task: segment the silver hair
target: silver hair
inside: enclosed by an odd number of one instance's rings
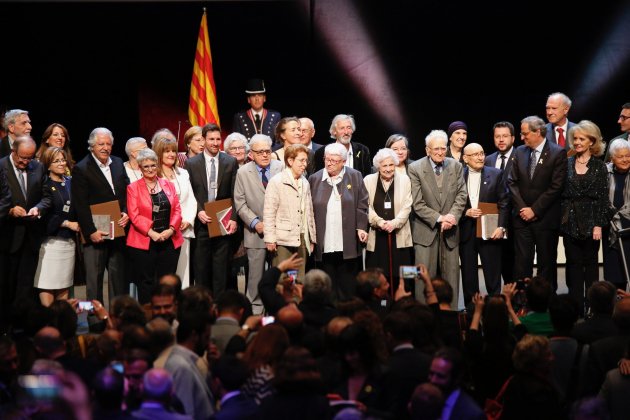
[[[143,144],[148,146],[146,141],[144,138],[140,137],[132,137],[126,142],[125,147],[125,152],[130,159],[131,157],[131,148],[136,145]]]
[[[549,99],[553,97],[557,97],[561,99],[563,103],[569,107],[570,108],[572,104],[572,102],[570,98],[565,94],[560,92],[554,92],[548,96],[548,100]]]
[[[407,137],[401,134],[393,134],[388,137],[384,147],[391,148],[392,144],[393,144],[399,141],[404,141],[406,147],[409,147],[409,143]]]
[[[158,158],[156,153],[151,149],[147,148],[148,149],[143,149],[138,152],[138,155],[136,159],[136,162],[140,165],[146,160],[150,160],[155,162],[157,163],[158,162]]]
[[[17,137],[14,141],[12,146],[12,150],[16,152],[17,152],[21,144],[22,145],[31,145],[36,147],[36,143],[32,137],[28,135],[22,135],[24,136]]]
[[[249,145],[245,136],[240,133],[236,132],[230,134],[225,138],[224,143],[224,150],[228,150],[232,143],[236,141],[241,141],[245,147],[245,152],[247,153],[249,149]]]
[[[96,142],[96,138],[99,134],[103,134],[109,136],[113,146],[114,140],[113,135],[111,131],[109,129],[102,127],[98,127],[93,130],[90,134],[88,140],[88,150],[91,152]]]
[[[318,269],[310,269],[305,275],[303,282],[303,288],[302,293],[305,295],[311,295],[330,296],[332,292],[332,282],[330,276],[322,270]]]
[[[537,116],[529,116],[521,120],[521,124],[527,124],[529,129],[532,131],[536,131],[540,130],[540,134],[543,138],[546,137],[547,130],[546,128],[546,124],[543,119]]]
[[[428,147],[431,140],[435,139],[444,140],[446,144],[448,141],[448,137],[446,132],[442,130],[433,130],[426,136],[425,141],[425,145]]]
[[[17,117],[24,114],[28,115],[28,111],[19,109],[11,109],[13,110],[8,110],[4,115],[3,126],[5,130],[8,130],[8,126],[12,124],[15,124],[16,122]]]
[[[339,155],[344,161],[347,160],[347,149],[342,144],[336,143],[332,143],[325,146],[325,155]]]
[[[166,138],[177,140],[173,133],[170,130],[166,128],[162,128],[162,129],[157,130],[152,137],[151,141],[151,145],[153,146],[159,141]]]
[[[383,148],[376,153],[373,158],[373,165],[378,169],[383,161],[388,158],[392,159],[395,166],[398,166],[400,162],[399,158],[393,150],[389,148]]]
[[[349,114],[337,114],[333,119],[331,125],[329,129],[329,132],[332,138],[336,139],[335,133],[336,127],[337,122],[344,120],[350,120],[351,122],[353,132],[356,131],[356,124],[353,116]]]
[[[610,144],[609,149],[609,154],[614,157],[618,151],[623,150],[629,150],[630,152],[630,142],[624,139],[621,138],[613,140]]]
[[[252,148],[254,144],[263,143],[268,147],[271,148],[273,143],[272,138],[267,135],[261,134],[257,134],[252,136],[249,142],[248,146],[248,150]]]

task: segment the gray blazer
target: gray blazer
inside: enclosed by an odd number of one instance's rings
[[[235,208],[244,225],[244,246],[247,248],[265,248],[266,246],[262,235],[257,233],[255,229],[250,229],[251,222],[257,217],[262,223],[265,194],[256,163],[252,161],[242,166],[237,173],[234,191],[234,202]],[[271,159],[269,170],[270,174],[268,179],[281,172],[284,165],[280,161]]]
[[[358,257],[361,253],[360,243],[357,234],[357,229],[368,230],[368,216],[369,198],[367,190],[364,184],[361,172],[345,166],[345,173],[342,180],[337,186],[341,198],[343,223],[342,231],[343,239],[343,259],[350,259]],[[315,219],[317,242],[314,255],[316,261],[321,261],[325,239],[327,207],[332,191],[332,186],[323,181],[323,174],[326,169],[321,169],[309,177]],[[327,232],[331,234],[339,234],[339,232]]]
[[[459,221],[467,201],[467,191],[463,176],[463,169],[462,164],[452,158],[445,158],[442,171],[443,183],[443,193],[440,197],[432,166],[427,156],[409,165],[408,171],[411,182],[413,201],[413,210],[417,217],[412,219],[412,236],[414,244],[418,244],[429,247],[440,232],[440,224],[436,222],[440,215],[451,214]],[[449,247],[454,249],[458,244],[458,225],[444,232],[444,239]]]

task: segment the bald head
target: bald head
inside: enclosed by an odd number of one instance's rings
[[[169,400],[172,394],[172,375],[167,371],[160,368],[153,368],[146,372],[143,379],[143,391],[144,401],[148,400],[165,402]]]
[[[352,319],[348,317],[342,316],[338,316],[331,319],[328,324],[326,329],[326,333],[330,336],[335,336],[333,337],[339,336],[342,330],[353,323]]]
[[[35,335],[33,342],[36,349],[43,358],[54,359],[65,353],[65,344],[58,329],[47,326],[38,331]]]
[[[289,304],[280,309],[277,313],[276,319],[278,323],[279,323],[289,330],[300,327],[303,323],[304,317],[301,311],[293,304]]]
[[[480,171],[484,165],[485,157],[483,148],[480,144],[476,143],[470,143],[464,147],[463,152],[463,159],[466,164],[471,168],[476,171]]]

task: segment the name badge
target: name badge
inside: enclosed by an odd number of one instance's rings
[[[70,209],[70,206],[66,204],[66,205],[63,206],[62,211],[66,213],[68,213]]]
[[[158,205],[153,205],[153,211],[154,213],[158,213],[160,210],[160,206]]]
[[[390,209],[392,208],[391,201],[385,201],[384,204],[384,209]]]
[[[217,187],[217,183],[215,182],[211,182],[210,184],[210,188],[212,189],[216,189]]]

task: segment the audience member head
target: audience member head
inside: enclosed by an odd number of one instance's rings
[[[213,299],[208,289],[203,286],[195,285],[196,286],[191,286],[182,291],[179,301],[178,308],[178,319],[182,317],[184,314],[197,313],[204,313],[211,314],[213,309]]]
[[[494,341],[508,338],[510,334],[509,317],[507,306],[503,296],[488,296],[484,305],[482,316],[482,322],[484,337],[485,341]]]
[[[127,382],[126,398],[125,399],[128,410],[138,408],[140,404],[142,396],[142,384],[144,375],[152,366],[153,362],[153,358],[149,352],[143,349],[130,349],[126,354],[124,358],[124,376]]]
[[[53,360],[65,354],[66,350],[64,341],[58,329],[51,327],[44,327],[34,336],[33,343],[40,357],[46,359]]]
[[[122,405],[124,394],[124,376],[111,367],[106,367],[97,373],[93,381],[92,388],[95,401],[101,410],[112,411],[122,410]]]
[[[243,360],[231,355],[222,355],[213,366],[212,369],[213,376],[219,380],[222,388],[222,394],[234,391],[239,390],[247,380],[250,374],[246,364]]]
[[[161,317],[167,320],[171,325],[176,318],[177,310],[177,305],[176,292],[174,288],[170,286],[162,284],[157,284],[152,290],[150,302],[152,314],[152,318]]]
[[[608,315],[612,315],[616,300],[616,288],[610,281],[596,281],[591,285],[587,291],[587,298],[592,314]]]
[[[158,282],[160,284],[167,285],[173,287],[175,291],[175,296],[177,301],[179,301],[182,289],[182,282],[180,276],[174,273],[169,273],[171,274],[166,274],[161,277]]]
[[[151,351],[154,357],[160,354],[165,349],[175,343],[175,337],[170,324],[164,318],[155,318],[147,323],[147,331],[148,329],[151,345]]]
[[[208,347],[211,333],[211,324],[212,320],[209,312],[189,312],[178,317],[179,324],[177,328],[177,343],[196,353],[197,355],[202,356]]]
[[[330,276],[325,271],[318,269],[311,269],[306,273],[303,281],[302,296],[305,301],[321,303],[326,303],[331,300],[332,292],[332,282]]]
[[[146,319],[144,311],[142,307],[137,300],[128,295],[121,295],[114,298],[111,303],[110,314],[112,321],[117,329],[121,330],[124,326],[132,324],[139,325],[143,325],[146,323]]]
[[[324,386],[318,366],[315,360],[311,354],[306,348],[298,346],[291,346],[286,350],[278,363],[274,373],[274,379],[273,383],[278,391],[291,393],[295,392],[324,395]]]
[[[120,360],[120,357],[122,345],[122,334],[119,330],[107,329],[97,337],[95,344],[96,348],[96,358],[101,365],[105,365],[115,360]]]
[[[68,340],[76,335],[78,318],[77,313],[67,300],[54,300],[52,304],[49,307],[54,314],[54,325],[59,331],[64,340]]]
[[[559,295],[554,295],[551,297],[549,307],[550,319],[556,335],[569,336],[573,328],[579,317],[579,305],[571,295],[567,294],[563,294]]]
[[[343,367],[347,374],[355,373],[364,374],[371,372],[373,368],[377,366],[379,359],[375,345],[369,332],[364,326],[354,323],[342,330],[338,338],[339,349]]]
[[[624,297],[616,302],[613,312],[612,318],[614,323],[621,332],[626,333],[630,332],[630,297]]]
[[[143,400],[146,401],[157,402],[166,407],[169,403],[173,393],[173,380],[171,374],[164,369],[158,368],[152,368],[145,373],[143,380]]]
[[[217,312],[219,317],[231,317],[241,324],[244,320],[243,316],[244,316],[246,310],[246,306],[247,297],[235,290],[226,290],[219,295],[216,301]]]
[[[383,328],[388,340],[389,347],[393,348],[403,343],[412,343],[414,334],[413,328],[413,324],[408,313],[401,311],[396,311],[388,314],[383,321]]]
[[[547,312],[549,305],[550,299],[553,293],[551,285],[549,281],[539,276],[534,276],[529,282],[526,289],[527,306],[531,311],[541,313]]]
[[[243,358],[250,370],[254,370],[262,366],[268,365],[274,367],[279,360],[286,349],[289,345],[289,337],[284,327],[276,324],[270,324],[261,328],[257,334],[253,338],[248,345]]]
[[[412,393],[408,406],[409,415],[412,420],[434,420],[440,418],[444,404],[444,395],[439,387],[428,382],[426,382],[417,386]]]
[[[133,348],[139,348],[149,350],[151,347],[151,340],[149,332],[146,327],[146,325],[128,324],[121,329],[122,335],[122,340],[121,345],[123,352]]]
[[[516,371],[523,373],[547,375],[551,368],[551,363],[553,359],[553,355],[551,351],[548,338],[542,336],[527,334],[518,342],[514,350],[512,357],[513,364]]]
[[[465,366],[463,356],[457,349],[448,347],[443,347],[434,354],[429,371],[429,382],[441,389],[445,397],[450,394],[454,390],[459,387],[465,372]]]
[[[356,296],[367,302],[374,300],[378,300],[388,297],[389,284],[382,269],[378,268],[369,268],[360,272],[356,277]]]
[[[440,278],[432,279],[431,281],[434,289],[438,300],[438,304],[446,304],[451,305],[454,297],[453,290],[452,286],[446,281]]]
[[[20,359],[18,357],[16,346],[14,341],[7,335],[2,335],[0,338],[0,382],[6,385],[10,384],[16,377],[18,371]]]

